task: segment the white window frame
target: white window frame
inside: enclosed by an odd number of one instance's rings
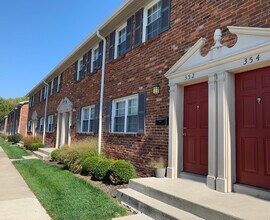
[[[50,95],[53,95],[53,90],[54,82],[54,78],[51,82],[50,93]]]
[[[119,38],[119,33],[122,29],[127,28],[127,22],[124,23],[116,29],[115,36],[115,43],[114,54],[114,58],[115,60],[118,56],[118,52]]]
[[[81,66],[81,62],[83,62],[83,57],[79,58],[81,59],[78,59],[77,73],[77,80],[79,80],[80,73],[79,75],[79,73],[81,69],[80,70]],[[83,67],[83,64],[82,65]]]
[[[39,131],[42,132],[43,132],[44,126],[44,117],[42,117],[40,118],[39,127]],[[41,126],[43,126],[43,129],[41,129]],[[42,123],[41,124],[41,122],[42,122]]]
[[[33,131],[32,130],[32,120],[29,120],[27,123],[27,132]]]
[[[111,118],[112,124],[112,133],[123,133],[132,134],[136,134],[139,132],[128,132],[127,129],[127,125],[128,109],[128,101],[133,99],[137,98],[137,102],[139,106],[139,98],[138,94],[136,94],[134,95],[128,96],[113,100],[112,103],[112,120]],[[115,132],[114,126],[115,124],[116,106],[116,103],[120,102],[124,101],[125,101],[125,110],[124,131],[122,132]]]
[[[96,45],[96,46],[92,48],[92,53],[91,66],[91,72],[95,71],[94,70],[94,61],[97,61],[93,59],[96,57],[94,55],[96,54],[94,54],[96,49],[99,49],[99,44]]]
[[[94,109],[95,112],[95,110],[95,105],[91,105],[89,106],[83,107],[81,111],[82,111],[81,114],[82,112],[81,119],[81,132],[84,133],[92,133],[95,131],[90,131],[90,122],[91,120],[95,120],[95,116],[94,118],[91,118],[91,110]],[[83,131],[83,125],[84,115],[84,111],[85,109],[89,109],[89,118],[88,127],[88,131]],[[94,115],[95,113],[94,111]]]
[[[155,0],[153,1],[144,7],[143,14],[143,29],[142,42],[144,43],[146,40],[146,31],[148,23],[148,10],[156,4],[162,0]]]
[[[52,133],[54,129],[53,130],[53,126],[51,130],[50,129],[50,125],[54,125],[54,116],[53,115],[49,115],[48,118],[47,128],[47,132],[48,132]]]

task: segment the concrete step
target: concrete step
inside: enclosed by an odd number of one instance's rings
[[[139,179],[130,180],[129,184],[129,188],[166,204],[170,205],[205,219],[213,220],[220,219],[270,219],[270,202],[265,200],[246,195],[235,193],[221,193],[214,190],[210,190],[205,183],[187,179],[171,179],[165,178],[161,179],[155,178],[141,178]]]
[[[38,151],[48,156],[50,156],[52,151],[56,150],[54,149],[56,148],[39,148],[39,150]]]
[[[144,214],[137,214],[133,215],[125,216],[117,218],[113,218],[112,220],[154,220],[154,219]]]
[[[33,155],[43,160],[50,160],[50,156],[48,156],[48,155],[43,153],[39,151],[33,151]]]
[[[29,159],[39,159],[39,158],[33,155],[31,156],[22,156],[22,159],[28,160]]]
[[[159,220],[159,219],[163,220],[168,219],[173,220],[184,219],[186,220],[191,219],[189,220],[203,219],[192,214],[167,204],[145,195],[132,189],[127,188],[129,189],[119,189],[117,192],[117,197],[132,207],[151,217],[151,218]]]

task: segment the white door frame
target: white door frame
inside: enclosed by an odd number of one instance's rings
[[[233,183],[236,181],[236,162],[235,139],[235,103],[234,74],[254,69],[265,67],[270,65],[270,28],[227,27],[230,32],[237,35],[237,43],[231,48],[221,45],[221,31],[217,29],[214,36],[215,44],[206,56],[202,56],[200,52],[206,40],[202,38],[167,72],[165,76],[169,79],[170,93],[170,110],[169,133],[169,141],[168,164],[167,172],[169,178],[177,178],[182,171],[183,158],[182,154],[183,150],[183,112],[184,86],[208,80],[209,99],[208,154],[208,169],[207,184],[209,188],[223,192],[231,192]]]
[[[72,119],[73,105],[71,101],[67,98],[64,98],[60,103],[57,109],[58,113],[56,114],[58,115],[57,119],[57,123],[56,142],[56,148],[60,148],[65,142],[66,132],[67,129],[68,131],[68,144],[70,147],[71,141],[71,130],[70,128],[72,124]],[[60,133],[61,130],[61,140],[59,139]],[[68,125],[66,125],[65,121],[69,121],[68,122]],[[68,120],[66,118],[68,112]],[[61,120],[60,119],[60,115],[62,115]],[[61,122],[61,127],[60,125]]]

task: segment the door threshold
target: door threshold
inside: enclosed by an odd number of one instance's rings
[[[187,179],[196,181],[197,182],[206,183],[207,181],[207,180],[206,176],[196,174],[184,172],[182,172],[179,174],[179,178]]]
[[[233,184],[233,191],[237,193],[245,194],[258,198],[270,201],[270,190],[265,189],[257,187],[242,184],[236,183],[238,184]]]

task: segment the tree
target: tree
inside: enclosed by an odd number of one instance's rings
[[[26,97],[22,97],[16,98],[15,99],[11,98],[7,99],[0,97],[0,121],[2,121],[5,115],[6,117],[12,109],[20,102],[28,100]]]

